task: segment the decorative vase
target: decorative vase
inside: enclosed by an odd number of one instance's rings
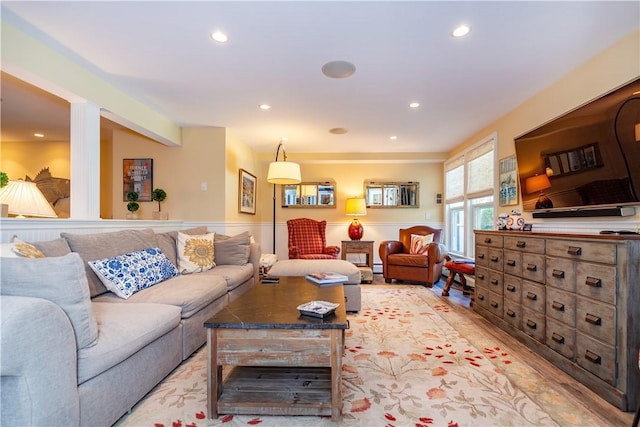
[[[155,220],[168,220],[168,212],[158,211],[154,211],[152,214],[152,218]]]
[[[133,212],[129,212],[131,213],[126,214],[126,219],[135,220],[139,219],[138,218],[138,214]]]

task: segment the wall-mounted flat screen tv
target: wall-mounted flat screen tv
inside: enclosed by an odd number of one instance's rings
[[[576,210],[590,208],[620,207],[640,204],[640,78],[545,124],[515,139],[515,147],[520,180],[520,186],[524,211],[544,212]]]

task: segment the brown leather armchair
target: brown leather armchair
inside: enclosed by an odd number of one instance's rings
[[[392,279],[425,283],[430,287],[440,280],[445,259],[448,253],[444,244],[440,243],[442,238],[442,230],[424,226],[415,226],[399,230],[399,241],[386,240],[380,243],[379,252],[383,267],[383,274],[386,283],[391,283]],[[433,243],[429,244],[425,255],[410,254],[411,234],[420,235],[433,234]]]

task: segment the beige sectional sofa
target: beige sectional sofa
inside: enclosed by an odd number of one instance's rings
[[[177,232],[155,233],[148,229],[91,234],[62,233],[60,239],[48,242],[33,243],[47,258],[3,258],[1,269],[1,368],[1,425],[62,425],[66,426],[81,425],[108,426],[114,423],[179,364],[205,343],[207,337],[202,323],[256,283],[258,275],[260,249],[246,232],[232,237],[216,234],[214,245],[216,266],[212,270],[173,277],[142,290],[124,299],[107,290],[88,265],[89,261],[111,257],[158,246],[172,263],[177,264],[176,242]],[[191,234],[204,234],[204,227],[184,231]]]

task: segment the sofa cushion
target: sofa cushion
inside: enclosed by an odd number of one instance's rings
[[[216,265],[244,265],[249,262],[250,246],[250,241],[251,237],[247,231],[234,236],[229,236],[217,233],[216,232],[214,240],[215,254],[215,261]]]
[[[96,346],[82,349],[78,352],[78,385],[96,376],[123,361],[145,346],[179,326],[180,322],[180,309],[174,306],[157,304],[107,304],[94,302],[92,304],[99,327],[99,336]],[[153,369],[152,361],[150,361],[149,369]],[[131,375],[138,375],[132,371]]]
[[[411,234],[411,240],[410,249],[409,253],[415,255],[423,255],[427,253],[429,244],[433,242],[434,235],[432,234],[423,235]]]
[[[226,282],[228,291],[231,291],[253,277],[254,272],[252,264],[246,264],[241,266],[235,265],[218,265],[207,273],[222,277]]]
[[[178,263],[177,258],[177,239],[178,231],[172,231],[168,232],[156,233],[157,242],[158,246],[174,265],[177,267]],[[185,234],[196,235],[207,233],[207,226],[202,226],[189,229],[181,230],[179,231]]]
[[[149,248],[99,260],[90,261],[89,265],[107,288],[120,297],[126,299],[135,293],[179,274],[176,268],[162,252],[159,248]]]
[[[66,239],[69,246],[73,252],[77,252],[83,259],[92,297],[108,292],[106,288],[88,264],[89,261],[111,257],[151,247],[158,247],[155,234],[152,229],[144,229],[142,230],[125,230],[114,232],[87,234],[83,234],[61,233],[61,236]]]
[[[345,284],[360,284],[361,280],[361,275],[359,269],[353,264],[345,260],[329,259],[331,260],[314,260],[292,259],[288,260],[277,261],[269,271],[269,275],[276,276],[304,276],[311,273],[328,272],[334,272],[346,275],[349,279]]]
[[[184,233],[178,232],[177,243],[178,267],[180,274],[187,274],[205,271],[215,267],[214,236],[214,232],[198,235],[189,235]]]
[[[62,257],[28,258],[2,258],[1,281],[0,294],[5,295],[36,297],[51,301],[59,305],[66,313],[73,327],[78,349],[89,347],[95,344],[98,337],[98,327],[92,310],[87,279],[83,262],[78,254],[71,253]]]
[[[181,308],[183,318],[188,318],[220,297],[226,297],[227,289],[227,284],[223,277],[211,274],[212,270],[204,272],[177,276],[143,290],[124,300],[111,293],[104,294],[93,299],[94,302],[141,303],[154,303],[172,305]]]

